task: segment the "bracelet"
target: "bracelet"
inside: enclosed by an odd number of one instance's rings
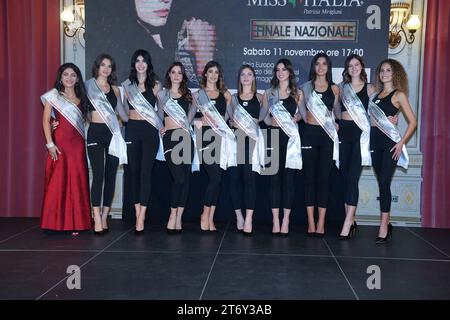
[[[52,142],[47,144],[46,145],[47,149],[49,149],[55,146],[56,145]]]

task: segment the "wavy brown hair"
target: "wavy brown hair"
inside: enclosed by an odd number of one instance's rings
[[[189,103],[193,102],[192,101],[192,96],[191,92],[187,86],[188,79],[186,73],[185,69],[182,63],[180,62],[173,62],[169,68],[166,73],[164,87],[169,90],[171,89],[172,85],[172,83],[170,77],[170,73],[174,67],[179,66],[182,72],[182,80],[180,84],[179,91],[183,99],[184,99]]]
[[[219,92],[223,94],[227,89],[224,82],[223,70],[221,66],[218,62],[214,61],[210,61],[205,65],[200,81],[200,87],[203,89],[207,88],[206,87],[207,79],[206,75],[209,69],[215,67],[218,69],[219,75],[217,83],[216,81],[216,86],[219,91]]]
[[[252,86],[251,89],[253,93],[256,93],[257,89],[256,84],[256,79],[255,72],[254,68],[250,65],[248,64],[244,64],[239,68],[237,82],[238,94],[240,95],[243,91],[243,86],[240,80],[240,77],[243,70],[248,69],[253,73],[253,76],[254,78],[252,82]]]
[[[285,58],[281,58],[283,59],[278,60],[274,67],[273,72],[273,76],[271,80],[271,87],[274,88],[278,88],[279,86],[279,81],[276,75],[277,66],[282,63],[289,72],[289,84],[288,86],[290,90],[290,95],[294,98],[298,97],[297,96],[297,92],[296,79],[294,72],[293,66],[290,60]]]
[[[348,56],[345,62],[344,70],[342,74],[344,83],[351,83],[351,76],[350,76],[348,71],[350,62],[354,59],[358,60],[361,65],[362,69],[360,74],[360,78],[363,82],[367,83],[368,77],[367,79],[367,75],[365,71],[365,65],[364,61],[362,57],[356,54],[350,54],[352,55]]]
[[[393,87],[399,91],[404,92],[407,96],[409,92],[409,86],[407,74],[404,68],[401,63],[394,59],[385,59],[379,63],[376,69],[376,85],[378,90],[381,91],[384,87],[381,81],[380,76],[381,69],[383,64],[389,64],[392,70],[393,76]]]

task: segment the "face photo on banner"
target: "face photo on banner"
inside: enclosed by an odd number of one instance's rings
[[[109,52],[115,56],[118,62],[118,72],[120,80],[126,78],[128,71],[129,57],[138,48],[146,49],[150,52],[157,76],[161,79],[173,61],[181,61],[186,69],[190,87],[198,87],[201,74],[206,63],[215,58],[217,38],[216,27],[207,17],[203,17],[201,11],[195,9],[202,6],[196,4],[200,1],[185,2],[178,0],[113,0],[109,1],[86,2],[86,9],[87,21],[95,31],[86,35],[92,45],[86,47],[87,61],[98,52]]]

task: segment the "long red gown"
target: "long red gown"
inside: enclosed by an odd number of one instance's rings
[[[53,141],[61,152],[58,156],[58,160],[53,161],[48,153],[46,164],[44,197],[41,215],[41,228],[60,231],[86,230],[91,228],[91,215],[89,191],[87,162],[85,145],[85,141],[75,128],[61,115],[54,108],[56,119],[60,123],[54,132]]]

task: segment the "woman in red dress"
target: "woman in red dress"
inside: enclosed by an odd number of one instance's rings
[[[47,144],[48,154],[46,164],[44,197],[41,215],[41,228],[50,230],[63,231],[75,231],[91,229],[91,215],[89,193],[87,160],[86,156],[84,126],[84,117],[87,98],[81,73],[78,67],[71,63],[65,63],[58,69],[56,82],[54,88],[41,97],[44,106],[43,119],[43,128]],[[58,124],[57,129],[52,134],[51,118],[55,119]]]

